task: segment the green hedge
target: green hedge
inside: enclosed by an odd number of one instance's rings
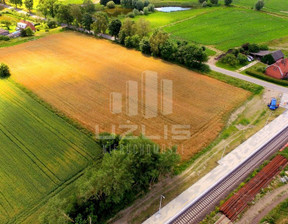
[[[288,85],[288,81],[286,80],[281,80],[275,79],[264,74],[262,74],[255,72],[249,71],[244,72],[248,75],[252,76],[256,78],[260,79],[276,84],[287,87]]]

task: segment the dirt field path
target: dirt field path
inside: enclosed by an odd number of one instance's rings
[[[268,194],[258,201],[256,204],[249,208],[249,210],[243,214],[243,217],[236,223],[239,224],[256,224],[260,222],[262,218],[266,216],[270,211],[283,201],[288,198],[288,184],[285,185],[279,188]]]

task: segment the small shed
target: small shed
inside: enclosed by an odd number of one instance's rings
[[[0,35],[5,36],[7,36],[9,33],[9,31],[2,29],[0,29]]]
[[[284,59],[284,55],[282,51],[280,50],[276,50],[278,51],[260,51],[257,53],[251,53],[252,57],[253,56],[264,63],[268,64],[272,64],[280,60]]]

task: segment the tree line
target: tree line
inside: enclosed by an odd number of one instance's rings
[[[58,5],[57,0],[42,0],[39,5],[39,9],[43,3],[44,5],[42,13],[46,13],[45,16],[49,15],[54,18],[60,23],[71,24],[77,27],[81,27],[89,32],[92,31],[96,37],[100,33],[105,33],[107,32],[115,38],[117,42],[129,48],[133,48],[140,51],[144,54],[162,58],[166,60],[184,65],[190,68],[207,71],[208,67],[203,63],[209,60],[204,47],[199,46],[183,41],[175,41],[171,39],[169,34],[160,29],[152,31],[149,22],[141,17],[137,22],[127,17],[123,22],[118,19],[114,19],[110,20],[107,13],[101,11],[99,12],[95,12],[95,5],[89,0],[85,0],[82,5]],[[51,23],[48,19],[48,26]]]
[[[176,149],[171,149],[161,152],[159,146],[142,136],[135,138],[126,137],[122,138],[117,135],[112,135],[105,133],[100,136],[110,137],[106,139],[99,140],[99,144],[104,148],[102,162],[93,164],[76,183],[77,193],[64,200],[60,198],[54,198],[49,202],[45,212],[40,217],[41,223],[52,224],[77,223],[77,224],[102,223],[106,221],[142,194],[148,191],[151,186],[158,181],[161,177],[172,174],[175,167],[180,159],[179,155],[176,153]]]
[[[128,48],[134,48],[141,51],[144,54],[159,57],[165,60],[178,63],[186,66],[190,68],[198,69],[203,71],[207,71],[208,67],[204,63],[209,59],[205,51],[205,47],[201,47],[194,44],[189,43],[185,41],[176,41],[171,39],[168,33],[160,29],[155,30],[151,33],[150,23],[144,19],[140,19],[136,22],[130,19],[131,18],[126,18],[122,24],[118,19],[112,21],[109,27],[109,31],[113,36],[118,37],[118,42]],[[118,24],[117,29],[111,24]]]

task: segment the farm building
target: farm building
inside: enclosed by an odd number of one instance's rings
[[[36,29],[33,23],[23,20],[21,20],[21,21],[17,23],[17,28],[15,29],[20,30],[25,29],[29,27],[35,32],[36,32]]]
[[[0,29],[0,35],[5,36],[7,36],[9,33],[9,31],[2,29]]]
[[[278,51],[260,51],[257,53],[251,53],[252,56],[257,59],[263,62],[264,63],[269,64],[269,65],[274,63],[278,61],[279,60],[284,59],[284,55],[282,51],[280,50],[276,50]]]
[[[288,60],[287,58],[285,59],[281,59],[266,68],[266,75],[267,75],[274,78],[279,79],[286,79],[288,76]]]

